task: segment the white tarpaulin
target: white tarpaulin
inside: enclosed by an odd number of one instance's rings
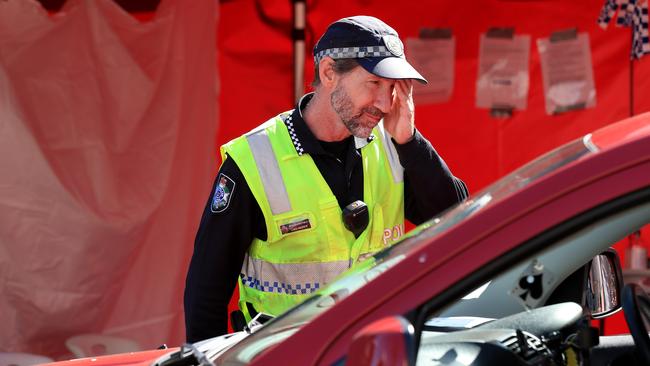
[[[215,169],[216,99],[216,61],[215,40],[217,7],[214,0],[162,0],[152,21],[139,22],[110,0],[68,0],[62,11],[50,16],[36,1],[8,0],[0,1],[0,322],[0,351],[23,351],[55,356],[65,353],[64,340],[78,333],[103,333],[132,338],[148,349],[161,344],[178,345],[184,340],[182,297],[186,267],[191,254],[194,235]]]

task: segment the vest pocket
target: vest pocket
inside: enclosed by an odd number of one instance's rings
[[[383,210],[380,204],[375,204],[375,206],[373,209],[373,224],[370,238],[368,246],[370,251],[376,252],[386,247],[386,243],[384,241],[384,223]]]
[[[369,227],[365,230],[368,231],[362,235],[355,243],[355,247],[352,252],[352,256],[355,262],[360,262],[381,250],[385,247],[383,243],[383,228],[384,224],[383,211],[380,204],[376,204],[371,208],[370,221]]]
[[[342,212],[335,197],[331,199],[325,200],[319,202],[321,214],[321,223],[325,229],[319,233],[327,235],[322,239],[327,245],[328,257],[332,260],[346,260],[350,258],[351,245],[355,240],[354,235],[348,230],[344,226],[342,219]]]

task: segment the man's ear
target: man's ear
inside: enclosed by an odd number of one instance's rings
[[[326,56],[321,59],[319,63],[319,77],[322,85],[329,88],[335,85],[336,81],[336,77],[337,75],[334,69],[334,65],[335,61],[330,57]]]

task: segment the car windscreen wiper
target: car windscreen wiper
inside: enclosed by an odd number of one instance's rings
[[[186,343],[180,347],[179,351],[170,355],[169,358],[157,364],[152,365],[154,366],[215,366],[214,363],[209,360],[203,352],[202,352],[193,344]]]

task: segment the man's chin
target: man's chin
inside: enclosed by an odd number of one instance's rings
[[[349,132],[354,136],[358,138],[362,138],[366,139],[371,135],[374,128],[376,127],[380,120],[376,121],[372,121],[362,122],[357,120],[352,122],[344,123]]]
[[[372,128],[368,129],[369,128],[357,128],[351,131],[352,135],[358,138],[367,139],[372,133]]]

